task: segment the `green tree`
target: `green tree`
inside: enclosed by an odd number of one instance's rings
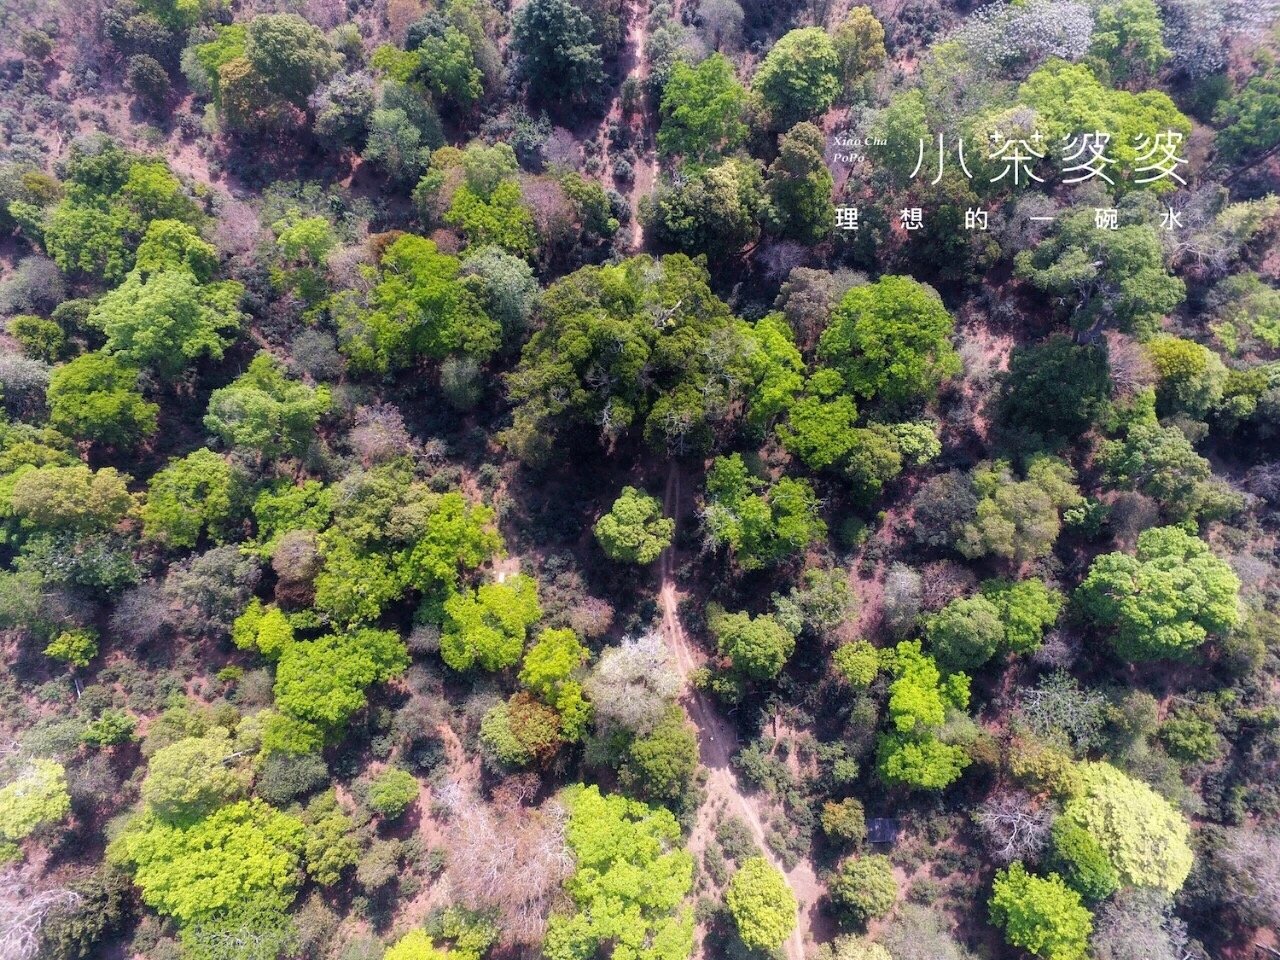
[[[666,243],[692,256],[704,254],[711,260],[718,263],[731,259],[759,239],[761,223],[767,215],[767,201],[759,163],[753,160],[736,157],[722,160],[713,166],[695,169],[675,182],[658,190],[655,202],[656,225],[660,236]]]
[[[130,478],[109,467],[95,471],[79,463],[65,466],[53,464],[18,471],[9,480],[8,506],[24,531],[63,532],[86,534],[109,530],[133,512],[136,502],[126,487]]]
[[[831,323],[819,341],[819,355],[839,370],[850,389],[860,397],[875,397],[886,404],[899,405],[930,398],[941,381],[960,372],[960,362],[950,342],[954,322],[935,291],[907,277],[885,276],[874,283],[850,289],[833,312]]]
[[[147,499],[141,511],[146,539],[159,541],[172,548],[194,547],[203,532],[219,543],[225,524],[231,516],[238,494],[238,481],[230,465],[220,456],[206,449],[200,449],[180,459],[171,460],[168,465],[153,476],[148,487]]]
[[[1239,579],[1226,562],[1215,556],[1204,541],[1177,527],[1150,528],[1139,535],[1136,556],[1115,552],[1097,558],[1075,594],[1075,601],[1086,617],[1105,630],[1116,653],[1126,660],[1184,659],[1192,654],[1212,634],[1227,633],[1238,621]]]
[[[868,688],[878,675],[880,667],[880,659],[876,648],[863,639],[841,645],[834,653],[833,662],[840,674],[851,685],[858,688]]]
[[[676,521],[662,516],[662,506],[657,499],[627,485],[614,502],[609,512],[600,518],[594,528],[596,537],[606,555],[614,560],[645,565],[653,562],[670,545]]]
[[[1075,485],[1075,474],[1065,462],[1048,456],[1037,455],[1028,462],[1025,480],[1016,481],[1007,462],[1001,461],[979,465],[972,473],[973,488],[978,496],[973,519],[959,525],[956,549],[965,556],[971,558],[992,554],[1020,564],[1030,559],[1047,555],[1052,549],[1060,531],[1062,511],[1084,501]]]
[[[531,0],[519,9],[512,22],[512,46],[518,58],[517,76],[528,88],[535,99],[550,101],[566,97],[575,104],[597,100],[604,85],[602,53],[591,21],[582,10],[566,0]]]
[[[1081,904],[1079,894],[1067,887],[1058,875],[1052,873],[1046,878],[1035,877],[1027,873],[1021,862],[1016,862],[996,875],[989,905],[992,922],[1004,930],[1007,942],[1049,960],[1083,960],[1093,921],[1088,910]]]
[[[1152,415],[1150,419],[1130,424],[1121,439],[1106,441],[1102,446],[1099,459],[1104,471],[1104,480],[1111,486],[1138,490],[1156,500],[1170,519],[1179,520],[1200,518],[1213,519],[1230,515],[1243,506],[1239,496],[1213,476],[1209,462],[1197,453],[1184,433],[1175,426],[1161,426]]]
[[[1014,582],[994,580],[984,582],[981,588],[982,596],[994,606],[1003,628],[1002,649],[1014,653],[1030,653],[1039,647],[1045,631],[1055,623],[1065,603],[1063,594],[1049,588],[1042,580],[1028,579]]]
[[[783,874],[762,857],[756,856],[743,862],[732,878],[725,892],[725,901],[743,944],[752,950],[767,952],[777,950],[788,938],[796,926],[797,902]]]
[[[770,680],[778,675],[795,649],[795,635],[774,618],[764,614],[754,617],[745,612],[733,613],[714,611],[708,616],[708,626],[716,639],[719,652],[730,660],[734,670],[754,680]]]
[[[404,643],[393,630],[360,629],[347,633],[325,635],[316,640],[292,643],[284,648],[277,665],[274,689],[277,706],[288,716],[328,731],[338,731],[351,715],[365,707],[367,687],[399,675],[409,666],[409,659]]]
[[[1078,824],[1066,819],[1055,821],[1052,831],[1053,863],[1060,868],[1067,883],[1087,900],[1093,902],[1104,900],[1119,888],[1119,879],[1106,852],[1094,836]]]
[[[239,329],[243,317],[238,308],[243,289],[239,283],[231,281],[202,285],[187,270],[164,270],[150,275],[137,271],[131,272],[120,286],[103,297],[90,314],[89,323],[102,329],[107,338],[106,349],[128,362],[153,369],[165,378],[176,378],[193,361],[205,355],[220,360],[231,333]]]
[[[891,731],[881,735],[877,755],[877,769],[882,779],[889,783],[928,789],[941,789],[958,778],[970,761],[963,748],[938,741],[936,733],[946,720],[949,710],[963,710],[969,702],[969,677],[961,672],[944,677],[933,658],[922,653],[919,641],[903,641],[886,658],[889,674],[894,678],[890,684],[888,710]]]
[[[671,706],[662,719],[651,731],[633,738],[619,771],[619,781],[625,789],[646,799],[669,803],[679,802],[690,792],[698,766],[698,744],[696,736],[680,706]]]
[[[65,662],[76,667],[87,667],[99,650],[96,632],[91,629],[65,630],[54,638],[43,651],[46,655]]]
[[[294,637],[293,628],[285,614],[276,605],[264,606],[256,596],[236,619],[232,627],[232,639],[237,648],[257,651],[270,660],[277,660],[287,647],[293,643]]]
[[[817,514],[818,502],[810,484],[804,480],[784,477],[771,485],[749,474],[740,454],[715,459],[707,476],[703,524],[711,543],[726,547],[736,564],[744,570],[753,570],[774,564],[801,551],[826,534],[826,525]]]
[[[772,206],[774,225],[780,235],[803,243],[817,244],[830,232],[834,180],[824,158],[826,138],[822,131],[811,123],[804,122],[796,125],[780,138],[778,156],[768,169],[768,191]]]
[[[421,929],[413,929],[396,941],[382,956],[382,960],[448,960],[449,952],[435,947],[429,934]]]
[[[232,760],[237,751],[226,728],[215,727],[202,736],[187,738],[162,748],[151,757],[141,789],[142,799],[157,817],[169,822],[192,822],[242,795],[247,786],[247,771]]]
[[[262,459],[277,459],[285,455],[298,455],[310,443],[319,417],[329,409],[330,395],[326,386],[313,387],[287,379],[282,367],[269,353],[262,351],[255,356],[247,371],[226,387],[213,391],[204,421],[204,426],[231,446],[252,450]]]
[[[21,767],[15,779],[0,789],[0,860],[11,860],[17,842],[27,838],[40,829],[63,820],[70,813],[71,805],[65,770],[62,764],[47,759],[33,758]]]
[[[305,841],[305,827],[294,817],[275,810],[258,800],[235,802],[190,825],[173,825],[143,814],[109,848],[109,858],[133,866],[134,878],[145,903],[182,924],[245,913],[256,909],[287,910],[294,898],[299,880],[300,854]]]
[[[420,792],[420,785],[417,779],[409,772],[396,768],[389,768],[372,780],[369,786],[368,801],[371,808],[386,819],[396,819],[417,799]]]
[[[1220,104],[1215,120],[1223,125],[1216,138],[1219,154],[1226,162],[1234,164],[1265,154],[1274,149],[1278,141],[1276,124],[1280,118],[1280,71],[1273,67],[1249,79],[1239,93]]]
[[[664,87],[661,102],[662,121],[657,138],[659,147],[665,154],[682,156],[691,161],[704,162],[713,157],[735,149],[745,138],[747,129],[742,119],[746,104],[746,91],[736,77],[732,62],[722,54],[716,53],[695,66],[683,61],[676,62]]]
[[[54,370],[50,378],[48,393],[51,425],[70,436],[120,448],[130,447],[156,431],[158,406],[145,400],[137,386],[138,372],[113,355],[99,352],[85,354]]]
[[[840,74],[847,92],[851,92],[867,75],[883,66],[887,58],[884,27],[868,6],[853,6],[848,12],[845,18],[835,30],[832,37],[840,68]]]
[[[1016,446],[1027,449],[1055,451],[1076,440],[1087,431],[1106,411],[1112,388],[1105,350],[1099,347],[1074,344],[1067,336],[1055,335],[1043,343],[1029,347],[1016,347],[1011,354],[1008,373],[1003,382],[997,409],[1001,425]]]
[[[359,862],[361,852],[352,819],[346,815],[333,789],[329,789],[315,797],[307,804],[304,814],[306,835],[303,853],[308,876],[324,887],[334,886],[340,881],[344,872]]]
[[[932,650],[939,663],[949,669],[971,669],[982,666],[996,653],[1004,639],[1004,631],[998,608],[986,597],[979,595],[952,600],[940,611],[926,620],[925,631]]]
[[[501,334],[498,324],[486,315],[477,297],[467,285],[458,282],[460,264],[457,258],[440,252],[433,241],[407,234],[389,245],[381,257],[379,279],[369,294],[369,311],[338,319],[342,347],[357,369],[384,373],[411,366],[420,354],[438,360],[452,354],[465,354],[484,359],[499,346]]]
[[[712,339],[731,340],[736,326],[728,307],[711,292],[706,268],[681,254],[661,258],[635,257],[618,264],[584,267],[547,288],[539,307],[542,326],[526,343],[518,367],[508,378],[508,391],[515,406],[513,426],[501,436],[523,461],[545,466],[557,439],[572,431],[611,446],[632,430],[641,430],[654,447],[676,453],[708,448],[712,439],[708,419],[727,413],[733,394],[723,385],[747,380],[738,368],[746,359],[737,350],[719,351],[708,349]]]
[[[602,795],[597,786],[570,786],[561,796],[568,815],[564,836],[575,861],[574,873],[565,881],[565,889],[576,910],[572,913],[554,913],[549,920],[543,946],[548,960],[582,960],[608,944],[617,960],[685,960],[693,949],[694,917],[684,902],[693,885],[693,856],[678,846],[681,828],[670,811],[617,795]]]
[[[752,86],[769,110],[775,127],[785,129],[824,112],[831,106],[841,89],[840,60],[831,39],[823,29],[814,27],[789,31],[774,44],[754,76]]]
[[[585,733],[592,714],[591,704],[585,699],[580,681],[576,675],[589,659],[589,653],[571,629],[544,629],[525,654],[519,680],[542,700],[554,708],[560,716],[560,733],[564,740],[572,742],[581,739]]]
[[[321,30],[295,14],[262,14],[249,21],[245,29],[244,56],[271,95],[303,108],[319,83],[336,70],[340,60]]]
[[[1110,0],[1096,10],[1096,24],[1089,52],[1106,61],[1115,79],[1124,80],[1136,72],[1153,73],[1171,56],[1162,39],[1162,18],[1155,0]]]
[[[520,662],[528,628],[541,617],[536,580],[518,573],[504,581],[485,584],[474,590],[455,594],[446,600],[444,606],[445,619],[441,639],[441,655],[447,665],[461,673],[478,667],[488,671],[501,670]]]
[[[1189,844],[1191,830],[1185,819],[1162,797],[1145,784],[1132,778],[1108,763],[1084,763],[1077,772],[1076,788],[1064,806],[1060,821],[1084,829],[1100,845],[1121,885],[1159,888],[1172,895],[1180,889],[1191,871],[1194,857]]]
[[[1034,248],[1016,256],[1016,273],[1037,288],[1056,297],[1069,309],[1070,321],[1080,337],[1092,342],[1105,327],[1142,332],[1153,330],[1161,318],[1179,305],[1185,296],[1185,284],[1166,270],[1161,240],[1155,228],[1146,224],[1124,224],[1113,230],[1098,230],[1093,210],[1078,210],[1059,218],[1057,232]]]
[[[1228,376],[1227,369],[1218,356],[1206,347],[1193,341],[1167,335],[1159,335],[1148,341],[1145,347],[1159,380],[1157,387],[1157,412],[1161,417],[1182,414],[1195,419],[1203,419],[1221,403]]]
[[[866,839],[867,831],[865,812],[862,803],[853,798],[846,798],[840,801],[828,801],[824,803],[820,817],[823,832],[835,845],[853,845],[860,844]]]
[[[872,920],[885,916],[893,907],[898,895],[898,884],[893,872],[893,865],[887,857],[878,854],[846,859],[830,883],[831,900],[843,914],[858,925],[865,925]]]

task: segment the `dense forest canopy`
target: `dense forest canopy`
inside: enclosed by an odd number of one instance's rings
[[[0,959],[8,960],[932,960],[1255,960],[1280,953],[1280,8],[1270,0],[541,0],[0,0]]]

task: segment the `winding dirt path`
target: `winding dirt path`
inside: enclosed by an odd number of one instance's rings
[[[689,681],[702,662],[700,654],[687,638],[678,617],[679,593],[675,581],[676,557],[674,544],[661,555],[659,601],[662,612],[662,634],[673,654],[677,669],[686,686],[682,703],[696,727],[701,762],[708,772],[705,801],[699,813],[690,847],[701,846],[714,828],[711,822],[715,809],[720,808],[740,816],[747,825],[760,852],[776,868],[785,874],[799,905],[798,923],[783,947],[788,960],[804,960],[806,939],[811,940],[811,923],[822,889],[811,864],[805,859],[787,872],[766,843],[766,834],[757,799],[743,791],[730,764],[731,758],[736,750],[736,735],[733,728],[719,713],[715,705]],[[681,480],[678,466],[673,463],[668,476],[664,498],[664,514],[679,523],[681,515]]]

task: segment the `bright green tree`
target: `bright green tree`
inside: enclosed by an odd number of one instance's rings
[[[16,778],[0,789],[0,860],[11,859],[17,843],[42,828],[62,820],[70,813],[71,804],[64,765],[51,760],[35,757],[21,768]]]
[[[1122,885],[1159,888],[1172,896],[1181,888],[1191,870],[1194,858],[1190,845],[1190,829],[1186,820],[1162,797],[1145,784],[1127,775],[1108,763],[1085,763],[1078,771],[1077,786],[1064,806],[1061,820],[1067,825],[1079,826],[1097,841]]]
[[[1074,597],[1084,615],[1105,630],[1117,654],[1130,661],[1187,658],[1211,635],[1228,632],[1239,621],[1238,596],[1241,582],[1226,562],[1215,556],[1204,541],[1177,527],[1150,528],[1139,535],[1136,556],[1115,552],[1096,559]]]
[[[1004,930],[1007,942],[1048,960],[1083,960],[1092,924],[1091,913],[1081,904],[1079,894],[1067,887],[1056,873],[1044,878],[1029,875],[1020,861],[997,874],[989,904],[992,922]]]
[[[157,426],[158,405],[145,400],[137,386],[138,372],[116,356],[101,352],[91,352],[80,356],[54,370],[51,376],[47,395],[50,412],[50,424],[69,436],[121,448],[130,447],[154,433]]]
[[[681,831],[676,819],[668,810],[616,795],[602,795],[596,785],[570,787],[561,796],[568,815],[564,836],[575,861],[574,872],[564,884],[576,912],[552,914],[542,948],[549,960],[584,960],[606,944],[616,960],[686,960],[693,948],[694,916],[684,902],[693,885],[693,857],[679,846]]]
[[[662,507],[658,499],[626,485],[608,512],[594,526],[595,535],[605,554],[614,560],[645,565],[653,562],[670,545],[675,527],[675,520],[662,516]]]
[[[458,593],[448,598],[444,605],[445,620],[441,638],[441,655],[447,665],[458,671],[468,671],[477,667],[489,671],[501,670],[520,662],[528,628],[541,617],[536,580],[518,573],[502,582],[487,583],[475,590]]]
[[[285,647],[277,664],[274,691],[278,707],[288,716],[328,731],[338,731],[349,717],[367,704],[366,689],[373,684],[397,676],[409,666],[409,658],[403,642],[394,631],[361,629],[348,633],[326,635],[316,640],[293,643]]]
[[[126,487],[130,479],[109,466],[95,471],[83,464],[63,465],[52,464],[21,470],[9,479],[8,511],[17,518],[23,531],[91,533],[108,531],[132,513],[136,502]]]
[[[737,565],[746,570],[758,569],[778,562],[803,550],[826,533],[826,525],[818,515],[818,501],[807,480],[784,477],[771,485],[749,474],[740,454],[715,459],[707,477],[703,524],[711,541],[727,548]]]
[[[215,727],[202,736],[187,738],[162,748],[151,757],[141,789],[142,799],[156,816],[168,822],[190,822],[239,797],[246,789],[248,777],[243,764],[237,765],[233,758],[237,751],[227,730],[221,727]]]
[[[421,929],[413,929],[397,940],[382,956],[382,960],[449,960],[449,952],[435,947],[429,934]]]
[[[419,355],[439,360],[450,354],[465,354],[484,359],[498,347],[501,334],[498,324],[487,316],[470,287],[458,282],[460,264],[457,258],[440,252],[432,240],[405,234],[389,245],[381,257],[379,279],[369,294],[369,311],[338,320],[342,346],[356,368],[384,373],[412,365]]]
[[[109,848],[109,858],[131,866],[144,902],[182,924],[261,909],[285,910],[292,904],[300,877],[300,854],[305,841],[305,827],[298,819],[273,809],[258,799],[233,803],[190,825],[172,825],[144,813]]]
[[[762,857],[756,856],[743,862],[732,878],[725,892],[725,901],[742,942],[750,949],[765,952],[778,950],[796,926],[797,901],[783,874]]]
[[[240,326],[243,317],[238,308],[243,289],[239,282],[227,281],[202,285],[188,270],[171,269],[148,275],[138,271],[131,272],[120,286],[103,297],[90,314],[89,323],[102,329],[107,338],[106,349],[130,363],[152,368],[165,378],[176,378],[194,361],[203,356],[220,359],[230,337]]]

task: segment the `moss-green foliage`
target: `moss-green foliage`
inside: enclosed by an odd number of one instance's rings
[[[1092,922],[1091,913],[1081,904],[1079,894],[1067,887],[1055,873],[1043,878],[1028,874],[1020,861],[996,875],[990,905],[991,922],[1003,929],[1007,942],[1048,960],[1079,960],[1084,957]]]
[[[740,454],[717,458],[708,472],[703,522],[707,535],[712,542],[727,549],[737,565],[747,571],[778,563],[804,549],[827,532],[825,524],[818,514],[816,497],[808,481],[784,477],[772,484],[750,475]]]
[[[394,819],[400,816],[417,798],[420,791],[420,786],[416,778],[408,772],[397,768],[389,768],[373,779],[369,786],[368,801],[371,808],[385,818]]]
[[[230,384],[213,392],[204,421],[204,426],[230,446],[252,451],[262,458],[273,459],[302,452],[311,441],[319,417],[329,409],[330,395],[327,386],[313,387],[287,379],[279,363],[265,351],[254,357],[245,373]]]
[[[760,856],[747,859],[733,876],[725,893],[725,901],[742,942],[751,950],[766,951],[776,950],[784,943],[796,924],[797,901],[782,873]]]
[[[754,680],[769,680],[777,676],[795,650],[795,635],[772,616],[762,614],[754,617],[745,612],[730,613],[715,609],[709,612],[708,625],[717,642],[717,647],[722,656],[727,657],[734,670]]]
[[[1089,901],[1100,901],[1111,895],[1119,886],[1119,879],[1104,849],[1094,836],[1078,824],[1069,819],[1064,818],[1055,822],[1052,833],[1054,863],[1059,869],[1067,883]]]
[[[111,847],[112,858],[131,867],[145,903],[183,924],[261,909],[284,911],[292,904],[299,880],[300,854],[306,837],[302,822],[257,800],[235,802],[190,825],[173,825],[144,813]]]
[[[78,667],[87,667],[99,651],[96,631],[90,629],[65,630],[54,638],[44,650],[46,655]]]
[[[187,738],[161,748],[150,759],[146,778],[142,785],[142,798],[156,818],[171,822],[191,822],[241,795],[247,786],[247,776],[242,763],[236,763],[236,749],[228,732],[223,727],[215,727],[203,736]]]
[[[725,410],[730,398],[719,385],[748,380],[738,369],[746,360],[738,350],[711,351],[706,348],[713,338],[724,337],[734,325],[728,307],[710,291],[706,269],[684,256],[676,255],[660,258],[636,257],[615,265],[583,268],[547,287],[541,306],[542,328],[530,338],[507,385],[515,408],[513,425],[502,437],[523,461],[545,465],[557,440],[571,430],[597,435],[606,446],[639,429],[654,447],[678,453],[704,448],[711,441],[708,418]]]
[[[699,758],[697,738],[682,709],[677,706],[669,708],[663,718],[651,731],[635,737],[628,746],[624,760],[619,770],[619,779],[625,789],[644,798],[672,804],[684,798],[692,788]]]
[[[1080,772],[1078,789],[1065,805],[1061,819],[1067,824],[1079,826],[1091,835],[1102,849],[1121,884],[1159,888],[1172,895],[1180,889],[1190,872],[1194,856],[1189,845],[1190,829],[1185,819],[1149,787],[1106,763],[1088,763]]]
[[[1006,461],[982,464],[972,473],[972,481],[978,500],[973,518],[960,526],[956,549],[970,559],[991,554],[1019,563],[1046,555],[1051,551],[1061,529],[1061,512],[1083,502],[1071,467],[1062,460],[1038,454],[1028,462],[1025,480],[1018,481]]]
[[[949,341],[955,324],[936,292],[908,277],[886,276],[875,282],[849,290],[833,313],[831,323],[820,339],[819,354],[841,373],[850,390],[863,398],[874,398],[888,405],[901,405],[930,398],[942,380],[960,372],[960,363]]]
[[[446,664],[456,671],[467,671],[477,667],[489,671],[501,670],[520,662],[528,628],[541,617],[536,581],[527,576],[518,574],[504,581],[485,584],[475,590],[454,594],[444,604],[445,621],[441,638],[441,654]]]
[[[831,896],[838,909],[856,924],[863,925],[888,913],[897,899],[898,885],[893,873],[893,865],[886,856],[870,855],[847,859],[840,867],[831,883]]]
[[[693,856],[679,847],[680,829],[671,812],[616,795],[602,795],[595,785],[570,787],[561,798],[569,814],[565,837],[575,860],[575,869],[564,885],[576,912],[551,915],[543,948],[549,960],[586,960],[603,944],[611,944],[616,960],[684,960],[693,948],[693,913],[683,903],[693,884]]]
[[[835,47],[825,30],[815,27],[793,30],[781,37],[768,53],[752,80],[752,90],[761,96],[770,113],[775,127],[785,129],[802,120],[806,120],[825,112],[841,91],[840,63]]]
[[[1174,526],[1145,530],[1139,537],[1136,555],[1113,553],[1097,558],[1074,596],[1082,612],[1106,632],[1117,654],[1127,660],[1179,659],[1191,656],[1210,634],[1223,634],[1237,623],[1240,582],[1227,563],[1215,556],[1204,541]]]
[[[561,734],[566,741],[577,741],[584,735],[592,714],[591,704],[585,699],[579,676],[582,668],[589,658],[589,653],[571,629],[544,629],[525,654],[519,676],[520,682],[539,698],[556,710],[560,717]]]
[[[641,564],[651,564],[671,542],[675,527],[675,520],[662,516],[662,508],[658,499],[626,485],[608,512],[597,521],[594,530],[597,539],[606,555],[617,561]]]
[[[142,512],[145,539],[161,542],[171,548],[194,547],[203,533],[216,542],[220,542],[238,496],[238,480],[230,464],[222,457],[207,449],[200,449],[183,458],[174,460],[152,477]]]

